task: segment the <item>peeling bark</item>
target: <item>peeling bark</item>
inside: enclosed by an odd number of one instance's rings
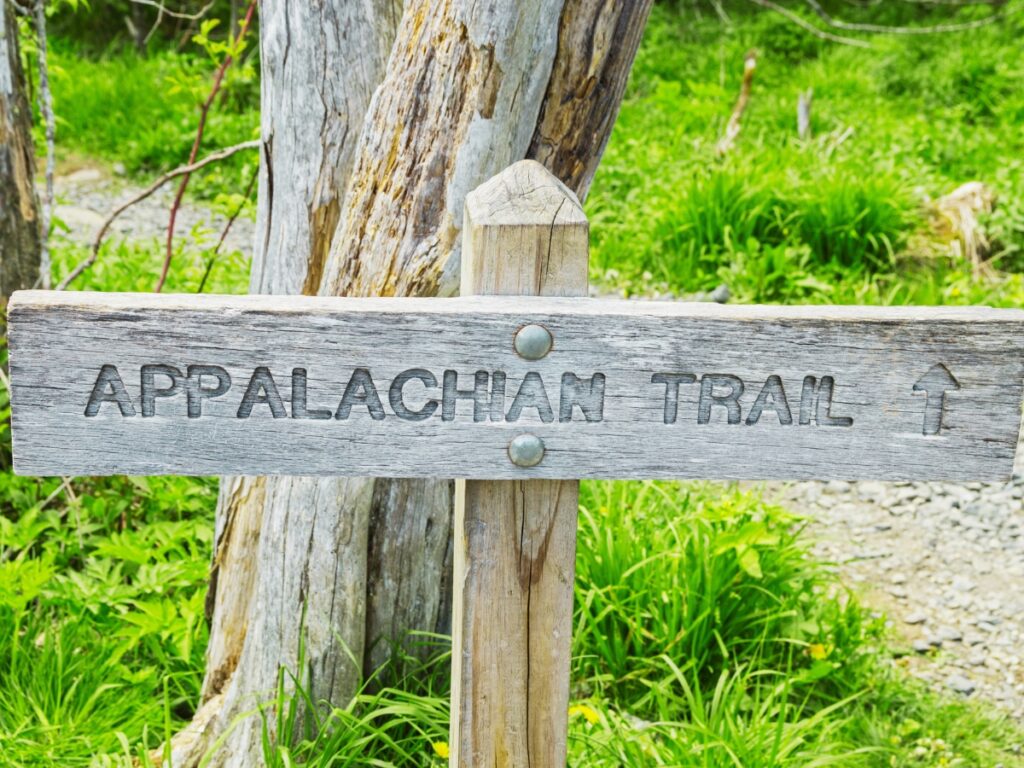
[[[382,77],[401,13],[402,0],[371,0],[362,3],[265,0],[261,3],[261,158],[256,241],[249,289],[255,293],[315,293],[342,206],[341,202],[367,106]],[[315,551],[315,562],[335,564],[347,546],[355,546],[355,566],[366,558],[365,528],[373,486],[352,494],[330,492],[333,484],[313,481],[294,494],[297,478],[224,478],[218,503],[215,546],[207,611],[211,626],[201,707],[190,726],[172,740],[173,766],[196,765],[239,713],[268,697],[280,665],[294,670],[298,657],[297,630],[303,606],[278,607],[277,644],[267,639],[267,623],[249,638],[254,617],[273,603],[273,590],[257,590],[260,575],[279,576],[282,540],[273,523],[282,516],[282,498],[296,505],[292,513],[306,517],[319,504],[322,536],[325,519],[340,525],[325,533],[334,546]],[[354,687],[359,665],[345,671],[345,653],[335,639],[354,640],[361,657],[365,598],[353,601],[339,595],[340,609],[351,611],[345,617],[330,610],[322,620],[317,603],[310,651],[323,657],[319,670],[311,666],[312,695],[343,700]],[[259,735],[241,728],[229,736],[218,758],[221,764],[258,765]],[[335,596],[322,568],[306,569],[304,592]],[[348,627],[359,627],[356,638],[347,637]],[[362,531],[346,529],[343,524],[362,526]],[[336,652],[327,654],[319,645],[331,646]]]
[[[558,54],[548,87],[540,117],[526,157],[540,162],[584,201],[606,146],[619,111],[631,68],[654,0],[566,0],[560,24]]]
[[[0,317],[6,318],[6,300],[14,290],[33,287],[39,276],[41,246],[37,198],[34,186],[34,159],[31,132],[31,111],[27,101],[18,45],[17,21],[12,8],[4,0],[0,0]]]
[[[256,247],[251,273],[250,292],[279,294],[316,293],[319,278],[341,210],[341,197],[350,174],[366,108],[383,75],[401,12],[402,0],[369,0],[365,2],[290,0],[263,0],[260,7],[261,79],[261,133],[264,146],[258,202]]]

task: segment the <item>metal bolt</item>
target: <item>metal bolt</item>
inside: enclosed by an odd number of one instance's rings
[[[514,348],[517,354],[527,360],[539,360],[546,356],[550,351],[553,345],[553,339],[551,333],[543,326],[536,324],[532,324],[521,327],[517,332],[514,339]]]
[[[512,462],[518,466],[527,468],[535,466],[541,462],[545,453],[544,442],[538,437],[531,434],[521,434],[512,439],[508,447],[508,455]]]

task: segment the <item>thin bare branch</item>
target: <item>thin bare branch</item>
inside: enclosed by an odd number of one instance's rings
[[[870,44],[863,40],[836,35],[820,28],[809,22],[797,14],[771,0],[749,0],[752,4],[777,12],[801,28],[822,39],[829,41],[862,48],[871,48]]]
[[[184,175],[193,173],[211,164],[227,158],[243,150],[256,149],[260,146],[260,140],[251,140],[212,153],[198,161],[178,167],[160,177],[144,190],[115,209],[103,222],[94,240],[89,257],[80,262],[57,286],[55,290],[65,290],[74,280],[95,263],[98,257],[100,248],[110,226],[125,210],[149,197],[167,182]]]
[[[845,31],[874,33],[879,34],[899,34],[906,35],[947,33],[977,29],[991,24],[1005,17],[1001,9],[980,19],[963,22],[925,26],[893,26],[864,23],[857,23],[845,22],[830,15],[817,0],[804,0],[817,16],[830,27]]]
[[[45,179],[45,195],[42,206],[41,215],[40,283],[43,289],[49,289],[51,285],[51,259],[49,243],[55,195],[54,190],[55,158],[55,119],[52,95],[49,82],[48,63],[48,44],[46,28],[45,0],[35,0],[35,22],[38,49],[37,58],[39,74],[39,108],[45,124],[46,156]]]
[[[744,61],[744,71],[738,98],[723,135],[716,146],[716,153],[720,156],[724,156],[733,146],[741,128],[741,120],[749,102],[752,90],[753,78],[757,61],[756,51],[752,49],[745,54]]]
[[[731,19],[727,13],[719,0],[711,0],[711,4],[720,21],[726,24],[731,24]]]
[[[233,225],[248,203],[255,187],[259,172],[258,166],[251,175],[241,202],[228,219],[215,246],[212,251],[202,278],[195,293],[202,293],[220,251]]]
[[[165,9],[161,1],[156,18],[148,33],[145,36],[143,40],[143,45],[147,47],[149,42],[164,20]]]
[[[210,0],[202,9],[194,13],[187,13],[183,11],[173,11],[167,8],[162,1],[154,0],[129,0],[134,4],[152,7],[158,9],[159,14],[174,18],[193,21],[198,20],[206,16],[214,4],[214,0]]]
[[[233,55],[228,54],[218,68],[209,94],[200,108],[200,117],[194,142],[189,155],[189,163],[194,162],[201,145],[209,112],[220,89],[226,72],[233,62]],[[190,174],[184,174],[170,210],[167,232],[165,257],[159,278],[154,291],[160,293],[165,283],[173,256],[173,241],[177,215],[190,179]],[[233,41],[236,46],[242,39],[250,27],[257,5],[257,0],[251,0],[244,19]]]

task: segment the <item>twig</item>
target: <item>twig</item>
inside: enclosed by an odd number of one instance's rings
[[[841,132],[833,132],[831,140],[825,148],[825,157],[830,158],[842,144],[854,134],[854,130],[853,126],[848,126]]]
[[[251,176],[246,188],[242,201],[228,219],[225,226],[222,231],[218,241],[212,251],[202,278],[198,287],[195,293],[202,293],[214,265],[216,258],[234,223],[245,207],[251,197],[255,182],[259,174],[258,166]]]
[[[723,135],[716,146],[716,152],[719,156],[723,156],[732,148],[741,128],[741,120],[749,102],[751,94],[753,78],[756,67],[756,51],[752,49],[744,56],[744,72],[741,84],[740,93]]]
[[[727,13],[719,0],[711,0],[711,4],[721,22],[727,24],[731,24],[731,19]]]
[[[811,129],[811,111],[813,96],[813,88],[809,88],[799,94],[797,106],[797,124],[798,136],[801,140],[805,140],[810,137]]]
[[[39,100],[40,111],[45,121],[46,157],[45,179],[46,191],[42,206],[41,217],[40,282],[43,289],[49,289],[51,285],[51,259],[49,243],[51,228],[54,199],[55,149],[55,121],[52,96],[48,76],[48,58],[45,7],[45,0],[35,0],[35,23],[38,40]]]
[[[194,14],[189,14],[182,12],[169,11],[162,0],[158,2],[154,0],[129,0],[137,4],[158,8],[157,16],[151,28],[144,38],[143,43],[147,45],[160,26],[165,16],[177,19],[183,19],[191,21],[195,21],[206,16],[214,4],[215,0],[211,0],[199,11]]]
[[[806,4],[829,26],[846,31],[852,31],[885,34],[901,34],[905,35],[945,33],[977,29],[988,25],[1003,18],[1003,11],[996,11],[982,18],[966,22],[917,27],[877,25],[876,24],[844,22],[831,16],[821,5],[817,0],[805,0]]]
[[[202,18],[207,14],[214,4],[214,0],[210,0],[201,10],[191,14],[181,11],[174,11],[167,9],[163,2],[159,2],[156,0],[130,0],[130,2],[141,5],[157,8],[159,14],[168,16],[174,18],[194,21]]]
[[[145,36],[143,40],[143,45],[148,46],[149,41],[159,28],[163,21],[165,10],[164,3],[160,2],[156,18],[148,33]]]
[[[195,139],[189,157],[189,163],[194,162],[201,144],[209,112],[220,89],[226,71],[233,61],[232,55],[228,54],[217,70],[211,90],[200,111],[200,118]],[[155,292],[160,292],[164,286],[173,256],[173,243],[175,222],[190,178],[190,174],[184,174],[170,211],[167,233],[165,258]],[[246,33],[250,25],[258,0],[251,0],[245,16],[234,42],[236,46]]]
[[[167,182],[181,176],[195,172],[211,164],[227,158],[243,150],[259,148],[260,140],[251,140],[212,153],[196,162],[178,167],[160,177],[144,190],[115,209],[103,222],[94,240],[89,257],[80,262],[57,286],[55,290],[65,290],[69,284],[95,263],[98,257],[100,247],[107,232],[114,220],[130,207],[148,198]]]
[[[812,24],[797,14],[771,0],[748,0],[754,4],[775,11],[803,29],[820,38],[828,41],[864,48],[869,48],[871,44],[862,40],[836,35],[820,28]]]

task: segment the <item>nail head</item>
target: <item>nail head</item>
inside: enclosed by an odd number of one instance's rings
[[[514,339],[514,348],[517,354],[527,360],[539,360],[546,356],[550,351],[553,345],[553,339],[549,330],[542,325],[531,324],[522,327],[517,332]]]
[[[541,462],[545,453],[545,447],[543,441],[537,436],[530,434],[521,434],[512,439],[508,447],[508,455],[512,462],[518,466],[527,468],[535,466]]]

